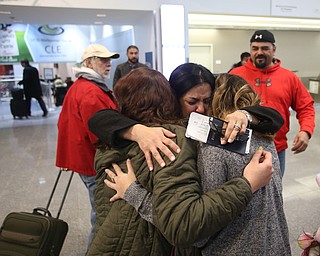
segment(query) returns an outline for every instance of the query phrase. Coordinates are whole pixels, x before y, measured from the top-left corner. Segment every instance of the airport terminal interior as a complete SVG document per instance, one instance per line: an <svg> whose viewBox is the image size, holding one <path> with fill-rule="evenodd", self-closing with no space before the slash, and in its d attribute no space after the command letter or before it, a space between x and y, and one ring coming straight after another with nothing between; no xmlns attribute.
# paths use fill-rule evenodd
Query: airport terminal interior
<svg viewBox="0 0 320 256"><path fill-rule="evenodd" d="M125 49L132 43L139 46L141 63L149 63L151 67L160 71L165 75L170 73L176 66L186 61L203 64L214 73L226 72L238 59L239 53L249 50L248 41L255 27L243 26L255 11L275 23L273 28L277 39L277 53L284 66L297 74L314 98L316 113L316 128L306 151L295 155L290 151L295 136L299 130L299 125L296 119L295 112L291 111L291 123L288 139L289 148L286 153L286 168L283 180L283 200L289 231L292 256L300 256L302 251L297 242L297 238L304 232L315 233L320 226L319 216L320 208L320 188L316 181L316 177L320 172L319 164L320 148L320 130L318 126L320 117L320 76L319 71L320 45L319 4L314 0L290 1L299 4L298 9L290 4L289 9L294 12L309 11L310 17L301 16L296 22L316 22L305 30L294 23L293 28L280 28L279 20L273 21L271 8L271 2L276 8L281 0L260 1L258 5L255 0L241 1L231 0L226 9L223 1L202 0L192 1L187 0L174 2L186 2L190 12L188 30L182 22L178 22L177 13L166 15L165 8L160 13L160 6L153 8L156 2L170 2L168 1L104 1L94 0L87 2L71 0L58 1L39 1L23 0L7 1L3 0L1 5L0 18L2 23L0 28L1 50L5 53L4 42L8 47L13 45L13 55L0 54L0 63L8 67L7 72L0 72L0 82L15 77L11 82L18 82L22 76L22 68L19 63L20 55L18 49L27 49L27 40L44 42L45 48L41 45L28 43L33 49L28 56L33 58L32 65L39 69L40 78L51 82L59 76L64 81L68 76L75 80L71 67L80 60L83 48L93 41L106 45L112 51L120 53L121 57L113 61L110 82L117 64L126 61ZM43 94L49 111L47 117L42 117L42 111L36 100L32 100L32 117L13 118L10 109L10 98L9 87L0 85L0 224L10 212L32 212L34 208L46 206L58 172L55 162L57 138L57 123L62 106L55 106L49 82ZM90 229L90 205L87 190L78 175L74 175L60 218L68 223L69 229L60 256L85 256ZM63 172L49 209L54 217L57 213L70 173ZM226 15L227 25L216 26L215 18L222 18L218 15L206 15L213 8L216 14L239 14L234 17L243 18L244 23L234 22L230 26L229 19L233 16ZM196 12L203 12L214 24L203 24ZM63 51L57 46L52 33L57 32L56 37L64 43ZM67 25L51 26L42 24L55 24L57 17ZM163 22L160 30L160 15L168 22ZM166 23L168 32L174 31L174 36L170 33L165 33ZM55 8L50 7L51 3L59 3ZM250 21L250 25L257 26L256 21ZM31 2L27 9L24 2ZM119 5L119 9L113 9L115 5ZM152 6L144 8L143 4ZM184 29L176 29L178 25ZM63 31L75 33L71 35ZM267 22L262 20L262 26ZM12 31L17 31L13 37ZM45 2L50 3L46 8ZM50 40L51 46L46 45ZM109 9L107 15L104 11ZM183 17L187 16L182 12Z"/></svg>
<svg viewBox="0 0 320 256"><path fill-rule="evenodd" d="M41 109L36 101L32 101L32 117L19 119L14 119L10 113L9 100L2 98L0 102L0 162L1 168L0 177L0 196L1 200L0 217L2 221L9 212L30 212L36 207L45 207L58 172L55 166L55 160L57 133L57 120L62 107L50 107L48 116L43 119ZM315 179L316 175L320 172L319 165L320 146L319 148L320 132L317 126L306 152L295 155L290 152L293 139L299 128L294 112L291 112L291 129L288 135L289 141L289 149L287 155L286 171L283 180L283 196L286 215L290 233L292 256L300 256L302 251L297 244L297 237L304 232L314 233L319 228L320 191ZM71 186L61 213L60 218L67 222L69 226L69 230L61 252L61 256L79 256L85 254L90 228L90 207L87 192L78 175L74 175ZM54 198L50 207L52 214L56 216L64 189L70 173L63 173ZM319 123L320 106L316 104L316 123Z"/></svg>

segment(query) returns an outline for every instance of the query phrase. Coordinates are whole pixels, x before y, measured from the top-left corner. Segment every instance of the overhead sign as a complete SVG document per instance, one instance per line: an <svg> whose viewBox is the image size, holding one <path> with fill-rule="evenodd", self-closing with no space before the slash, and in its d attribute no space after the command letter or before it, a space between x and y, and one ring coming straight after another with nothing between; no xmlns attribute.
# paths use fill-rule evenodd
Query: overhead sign
<svg viewBox="0 0 320 256"><path fill-rule="evenodd" d="M25 40L27 44L31 54L34 62L72 62L77 60L81 55L84 48L89 44L88 37L81 32L77 26L71 25L28 25L25 34Z"/></svg>
<svg viewBox="0 0 320 256"><path fill-rule="evenodd" d="M0 63L10 63L19 62L22 58L26 58L31 62L36 62L40 63L49 62L75 62L79 61L83 51L89 44L89 26L63 25L19 25L13 24L0 31Z"/></svg>
<svg viewBox="0 0 320 256"><path fill-rule="evenodd" d="M0 55L3 56L11 56L18 55L18 47L17 43L16 34L11 30L0 30Z"/></svg>
<svg viewBox="0 0 320 256"><path fill-rule="evenodd" d="M271 3L271 15L274 16L280 16L310 18L320 18L320 1L318 0L302 0L304 1L298 0L272 0Z"/></svg>
<svg viewBox="0 0 320 256"><path fill-rule="evenodd" d="M0 31L0 63L8 63L19 62L21 58L26 58L32 61L32 59L30 53L24 40L24 34L26 27L26 25L6 25L4 28L4 25Z"/></svg>

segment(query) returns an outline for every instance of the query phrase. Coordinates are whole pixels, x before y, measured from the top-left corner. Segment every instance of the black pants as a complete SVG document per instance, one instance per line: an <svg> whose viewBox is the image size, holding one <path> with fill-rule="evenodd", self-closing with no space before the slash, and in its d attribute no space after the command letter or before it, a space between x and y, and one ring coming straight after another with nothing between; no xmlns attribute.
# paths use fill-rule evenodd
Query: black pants
<svg viewBox="0 0 320 256"><path fill-rule="evenodd" d="M27 108L28 114L29 115L31 116L31 98L35 98L38 102L43 112L43 115L46 116L48 112L48 111L44 102L41 96L36 97L32 96L33 97L25 95L26 97Z"/></svg>

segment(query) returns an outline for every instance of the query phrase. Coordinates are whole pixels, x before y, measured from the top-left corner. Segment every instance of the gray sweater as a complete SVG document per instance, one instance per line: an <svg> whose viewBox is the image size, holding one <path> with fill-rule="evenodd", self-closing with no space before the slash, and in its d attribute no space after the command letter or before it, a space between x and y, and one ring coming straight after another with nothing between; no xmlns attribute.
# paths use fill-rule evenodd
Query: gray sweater
<svg viewBox="0 0 320 256"><path fill-rule="evenodd" d="M273 165L275 172L269 185L255 192L253 197L246 209L230 225L225 228L216 236L198 242L196 245L202 248L202 255L207 256L219 255L256 256L291 256L288 229L283 208L282 191L282 187L279 163L276 150L273 142L267 139L262 138L253 133L249 154L244 156L212 146L205 144L200 144L198 158L198 170L200 174L204 194L216 188L224 183L234 177L241 176L244 169L251 159L258 147L262 146L264 150L271 152L273 156ZM133 183L127 190L124 199L134 206L143 218L152 223L152 193L148 192L137 184Z"/></svg>
<svg viewBox="0 0 320 256"><path fill-rule="evenodd" d="M216 236L209 239L203 248L202 255L208 256L219 255L224 256L229 255L246 256L250 255L259 256L287 256L291 255L288 230L283 206L282 189L279 162L274 144L271 140L259 137L254 133L251 140L250 153L244 156L212 146L205 144L200 144L198 159L198 168L202 181L202 185L204 192L209 191L215 188L234 177L240 176L256 150L261 146L267 151L271 152L273 156L273 165L275 172L271 181L267 186L255 192L252 199L246 209L230 224L225 228Z"/></svg>

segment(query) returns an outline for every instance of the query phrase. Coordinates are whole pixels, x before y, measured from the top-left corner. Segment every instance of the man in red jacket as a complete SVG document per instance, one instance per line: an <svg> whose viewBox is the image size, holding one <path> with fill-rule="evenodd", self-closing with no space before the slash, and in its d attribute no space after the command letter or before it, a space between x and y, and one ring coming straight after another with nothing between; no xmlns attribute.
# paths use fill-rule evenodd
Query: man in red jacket
<svg viewBox="0 0 320 256"><path fill-rule="evenodd" d="M267 30L258 30L252 36L250 42L251 59L243 66L234 69L229 73L238 75L247 80L250 85L254 88L261 97L262 105L274 108L281 114L284 119L284 124L281 129L277 133L275 139L275 143L279 157L282 176L284 175L285 165L285 149L288 148L286 133L288 133L290 125L290 106L295 112L300 125L300 130L294 139L291 150L296 154L305 151L308 145L309 140L314 132L315 124L315 116L314 101L301 81L293 72L281 67L281 61L275 57L276 50L274 34Z"/></svg>
<svg viewBox="0 0 320 256"><path fill-rule="evenodd" d="M96 173L94 167L95 144L99 139L89 131L87 121L93 114L100 110L108 108L113 109L118 109L112 92L105 83L105 78L110 76L111 63L111 59L119 58L119 54L111 52L105 47L97 44L92 44L84 52L82 56L82 62L80 68L75 67L73 70L77 79L67 92L59 118L58 123L58 138L56 158L56 166L65 169L77 172L88 190L91 206L91 223L92 227L88 246L90 246L93 234L93 230L95 223L95 214L93 192L95 185L95 177Z"/></svg>

